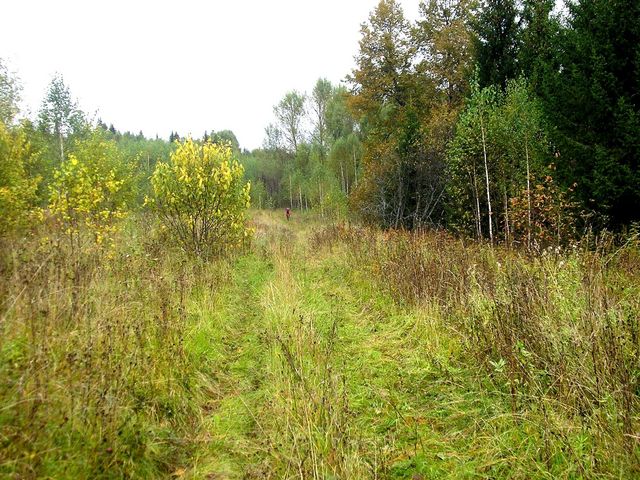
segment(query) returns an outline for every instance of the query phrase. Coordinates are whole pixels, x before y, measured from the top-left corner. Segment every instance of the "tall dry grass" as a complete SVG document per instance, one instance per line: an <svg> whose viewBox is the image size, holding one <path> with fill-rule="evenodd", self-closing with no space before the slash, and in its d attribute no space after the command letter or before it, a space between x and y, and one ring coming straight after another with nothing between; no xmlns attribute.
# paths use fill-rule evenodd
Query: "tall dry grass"
<svg viewBox="0 0 640 480"><path fill-rule="evenodd" d="M318 231L313 238L314 248L342 248L349 257L349 263L369 275L400 304L437 313L443 326L461 340L467 363L480 366L489 388L503 393L509 400L514 418L526 418L532 411L543 425L545 437L577 457L564 432L575 428L583 430L590 472L616 471L611 463L626 465L625 470L640 473L640 243L637 235L621 240L609 235L586 239L566 250L550 249L535 255L523 250L495 247L473 241L461 240L443 232L384 232L366 228L335 225ZM540 447L550 463L552 449L546 440Z"/></svg>
<svg viewBox="0 0 640 480"><path fill-rule="evenodd" d="M189 434L198 418L197 362L193 361L184 343L189 320L188 297L195 288L215 288L224 269L188 261L161 238L155 237L148 225L131 223L118 240L115 251L97 248L90 238L82 238L73 250L65 236L47 228L25 238L15 238L2 245L0 330L0 476L7 478L59 478L154 477L168 474L189 450Z"/></svg>

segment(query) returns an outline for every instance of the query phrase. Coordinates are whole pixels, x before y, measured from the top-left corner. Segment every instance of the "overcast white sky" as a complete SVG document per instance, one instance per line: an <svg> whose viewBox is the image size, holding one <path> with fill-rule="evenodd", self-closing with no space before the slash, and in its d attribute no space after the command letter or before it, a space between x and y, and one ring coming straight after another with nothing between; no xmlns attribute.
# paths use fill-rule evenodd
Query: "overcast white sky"
<svg viewBox="0 0 640 480"><path fill-rule="evenodd" d="M172 130L200 137L204 131L232 129L243 147L251 149L262 145L264 128L273 118L272 106L289 90L310 91L320 75L337 84L350 72L358 46L360 24L367 19L379 0L296 0L162 1L140 0L81 1L63 0L10 0L2 7L4 20L0 29L0 55L22 80L25 110L36 112L54 72L60 72L84 111L92 113L122 131L143 131L147 137L159 136L167 138ZM417 17L418 0L402 0L408 18Z"/></svg>

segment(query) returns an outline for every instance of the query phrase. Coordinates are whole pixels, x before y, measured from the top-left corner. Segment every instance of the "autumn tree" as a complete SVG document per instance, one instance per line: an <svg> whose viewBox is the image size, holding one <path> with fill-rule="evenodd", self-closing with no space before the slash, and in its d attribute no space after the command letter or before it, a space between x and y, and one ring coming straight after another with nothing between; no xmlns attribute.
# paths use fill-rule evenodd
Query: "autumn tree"
<svg viewBox="0 0 640 480"><path fill-rule="evenodd" d="M420 2L419 7L421 16L414 30L414 37L420 54L418 68L418 72L434 82L436 89L444 94L447 104L452 107L459 105L468 91L468 84L474 61L474 33L472 27L474 5L472 0L430 0L426 2Z"/></svg>
<svg viewBox="0 0 640 480"><path fill-rule="evenodd" d="M301 94L296 91L292 91L287 93L279 103L274 108L274 112L278 123L278 127L282 134L287 149L290 153L295 154L304 138L303 126L302 124L305 113L305 95Z"/></svg>
<svg viewBox="0 0 640 480"><path fill-rule="evenodd" d="M19 81L15 75L9 71L7 66L0 57L0 123L4 123L6 125L10 125L13 121L19 110L20 94L22 87Z"/></svg>
<svg viewBox="0 0 640 480"><path fill-rule="evenodd" d="M405 18L400 4L395 0L382 0L371 14L368 21L361 26L361 38L359 42L359 51L356 57L356 67L348 78L353 88L351 104L357 114L369 117L373 120L392 120L394 110L406 105L411 94L410 85L414 50L412 41L410 24Z"/></svg>
<svg viewBox="0 0 640 480"><path fill-rule="evenodd" d="M200 144L188 139L178 144L167 163L162 162L158 164L152 178L154 193L150 203L164 224L185 249L199 256L207 256L237 247L242 243L249 232L245 224L245 214L250 204L250 184L244 181L244 169L234 157L231 147L226 144L205 143Z"/></svg>
<svg viewBox="0 0 640 480"><path fill-rule="evenodd" d="M11 131L1 122L0 123L0 176L0 238L19 226L25 225L36 206L36 189L40 179L29 175L28 167L33 151L23 131L19 130Z"/></svg>
<svg viewBox="0 0 640 480"><path fill-rule="evenodd" d="M75 141L67 160L54 170L53 180L49 186L49 210L66 235L75 253L79 251L82 237L87 233L99 245L111 245L120 226L119 221L130 211L135 194L133 163L128 161L113 140L108 140L101 130L95 130L84 139Z"/></svg>
<svg viewBox="0 0 640 480"><path fill-rule="evenodd" d="M420 3L420 17L412 32L418 53L416 70L417 80L422 86L423 100L416 110L419 129L416 133L414 152L415 166L412 180L415 186L413 225L443 225L446 202L447 177L446 158L449 143L453 136L455 124L465 97L469 90L469 81L474 60L474 45L475 35L472 28L475 12L475 2L466 0L432 0Z"/></svg>
<svg viewBox="0 0 640 480"><path fill-rule="evenodd" d="M414 52L409 21L405 19L401 6L394 0L382 0L371 14L368 21L362 25L359 53L356 57L356 67L349 77L352 87L352 93L349 104L354 114L361 119L365 134L363 178L355 195L355 203L365 219L389 226L400 226L405 218L409 202L406 195L411 192L407 188L408 178L411 174L411 162L406 157L408 149L399 149L399 137L403 134L397 132L399 124L405 123L407 110L414 97L412 66Z"/></svg>
<svg viewBox="0 0 640 480"><path fill-rule="evenodd" d="M39 127L52 136L59 148L59 159L60 163L64 162L65 156L65 141L69 135L80 130L84 122L83 114L79 109L61 75L56 75L50 83L39 113Z"/></svg>

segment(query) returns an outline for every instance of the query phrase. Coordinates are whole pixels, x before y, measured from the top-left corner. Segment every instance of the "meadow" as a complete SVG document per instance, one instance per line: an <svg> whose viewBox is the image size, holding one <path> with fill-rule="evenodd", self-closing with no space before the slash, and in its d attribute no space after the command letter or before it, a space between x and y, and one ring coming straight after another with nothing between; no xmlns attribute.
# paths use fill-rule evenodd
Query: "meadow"
<svg viewBox="0 0 640 480"><path fill-rule="evenodd" d="M267 2L181 2L180 7L79 7L71 2L7 2L0 44L0 479L468 479L640 479L640 2L636 0L374 0L367 2Z"/></svg>
<svg viewBox="0 0 640 480"><path fill-rule="evenodd" d="M564 249L550 249L537 253L470 240L435 231L387 231L295 213L288 223L281 211L252 211L253 240L238 252L205 261L184 253L144 214L130 216L110 249L81 246L80 254L44 223L33 233L4 239L0 269L0 475L4 478L169 478L202 479L271 478L356 479L500 478L632 478L640 475L639 384L640 243L637 235L588 237Z"/></svg>

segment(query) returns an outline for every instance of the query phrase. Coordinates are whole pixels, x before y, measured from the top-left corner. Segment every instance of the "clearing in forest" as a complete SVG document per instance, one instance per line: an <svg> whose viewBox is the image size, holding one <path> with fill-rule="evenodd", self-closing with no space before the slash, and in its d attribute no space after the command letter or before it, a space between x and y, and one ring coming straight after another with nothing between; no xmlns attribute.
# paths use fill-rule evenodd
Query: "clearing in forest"
<svg viewBox="0 0 640 480"><path fill-rule="evenodd" d="M255 217L256 241L251 252L235 260L232 277L209 312L202 315L209 347L215 354L208 380L210 393L199 434L199 447L182 474L192 478L463 478L474 476L515 478L597 476L599 468L621 468L630 458L610 458L612 464L601 464L598 441L572 422L551 394L528 409L527 394L511 395L505 365L498 362L493 376L479 366L456 326L447 324L441 307L433 302L400 302L353 252L353 244L334 231L348 231L345 227L330 227L304 217L286 223L274 214L262 213ZM391 270L386 278L387 286L393 282ZM398 242L402 239L386 238L385 242Z"/></svg>

